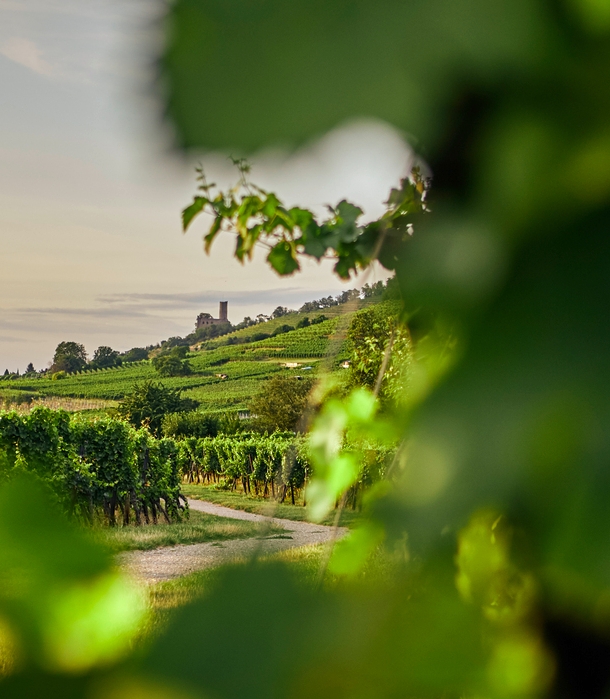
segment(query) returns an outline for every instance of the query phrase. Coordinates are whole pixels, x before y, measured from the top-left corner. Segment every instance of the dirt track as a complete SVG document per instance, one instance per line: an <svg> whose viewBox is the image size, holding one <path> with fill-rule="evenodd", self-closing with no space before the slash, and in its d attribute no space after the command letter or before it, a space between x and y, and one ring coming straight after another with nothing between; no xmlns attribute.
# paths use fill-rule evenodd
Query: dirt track
<svg viewBox="0 0 610 699"><path fill-rule="evenodd" d="M171 579L203 569L216 566L231 560L269 554L296 547L327 542L333 537L332 527L263 516L225 507L204 501L189 499L189 505L191 509L222 517L252 521L272 523L284 529L284 534L258 538L242 539L158 548L151 551L133 551L121 553L118 557L119 562L137 578L150 584ZM341 537L348 533L346 528L339 528L336 536Z"/></svg>

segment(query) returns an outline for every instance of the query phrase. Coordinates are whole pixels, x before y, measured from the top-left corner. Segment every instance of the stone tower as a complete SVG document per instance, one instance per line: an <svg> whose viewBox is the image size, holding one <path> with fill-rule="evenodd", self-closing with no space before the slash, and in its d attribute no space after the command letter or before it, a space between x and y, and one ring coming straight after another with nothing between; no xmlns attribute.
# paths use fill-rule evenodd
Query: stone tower
<svg viewBox="0 0 610 699"><path fill-rule="evenodd" d="M221 301L219 305L219 320L223 322L228 322L228 301Z"/></svg>

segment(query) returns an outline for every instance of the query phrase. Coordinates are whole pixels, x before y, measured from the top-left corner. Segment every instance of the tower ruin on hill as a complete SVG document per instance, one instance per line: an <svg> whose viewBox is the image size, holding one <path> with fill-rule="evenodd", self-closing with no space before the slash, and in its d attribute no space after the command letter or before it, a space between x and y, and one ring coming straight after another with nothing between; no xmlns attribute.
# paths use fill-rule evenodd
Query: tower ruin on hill
<svg viewBox="0 0 610 699"><path fill-rule="evenodd" d="M221 301L219 305L219 317L214 319L210 313L201 313L197 316L196 323L196 329L212 325L228 323L228 301Z"/></svg>

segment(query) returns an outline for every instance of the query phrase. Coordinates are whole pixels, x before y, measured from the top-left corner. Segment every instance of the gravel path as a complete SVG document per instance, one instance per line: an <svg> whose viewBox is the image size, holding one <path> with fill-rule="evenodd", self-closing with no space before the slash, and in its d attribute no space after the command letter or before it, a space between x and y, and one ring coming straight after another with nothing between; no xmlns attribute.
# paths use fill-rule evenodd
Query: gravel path
<svg viewBox="0 0 610 699"><path fill-rule="evenodd" d="M217 566L232 560L260 555L265 555L296 547L327 542L333 537L332 527L263 516L229 508L205 501L189 499L189 505L191 509L222 517L259 522L272 523L286 530L283 534L257 538L231 540L160 548L149 551L132 551L119 554L118 558L119 564L140 580L147 583L154 583L168 580L206 568ZM337 533L338 539L348 533L346 528L340 527Z"/></svg>

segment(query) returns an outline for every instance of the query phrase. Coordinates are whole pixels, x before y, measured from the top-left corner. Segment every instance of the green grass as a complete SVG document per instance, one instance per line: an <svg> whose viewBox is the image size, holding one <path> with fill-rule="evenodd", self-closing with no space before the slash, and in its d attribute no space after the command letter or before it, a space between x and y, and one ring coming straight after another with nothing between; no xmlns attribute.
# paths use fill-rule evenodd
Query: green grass
<svg viewBox="0 0 610 699"><path fill-rule="evenodd" d="M188 519L179 523L121 527L111 528L104 527L96 530L95 536L114 551L145 550L177 545L221 541L273 535L284 533L283 529L263 523L250 522L219 517L192 510Z"/></svg>
<svg viewBox="0 0 610 699"><path fill-rule="evenodd" d="M238 491L219 490L214 486L191 484L183 484L182 491L187 497L204 500L228 507L254 513L297 521L311 521L308 515L308 509L302 505L302 501L294 506L288 503L278 503L271 499L265 499L261 497L250 496ZM360 519L360 514L349 509L344 509L341 514L339 526L353 527ZM334 524L336 513L334 510L320 523L330 525Z"/></svg>

